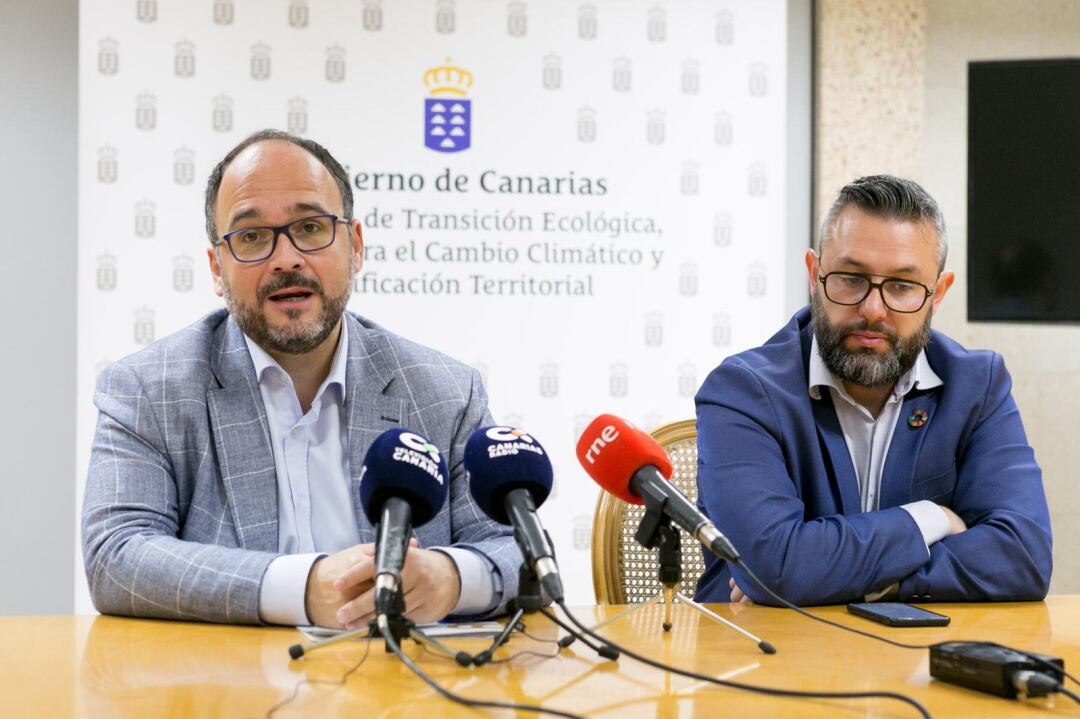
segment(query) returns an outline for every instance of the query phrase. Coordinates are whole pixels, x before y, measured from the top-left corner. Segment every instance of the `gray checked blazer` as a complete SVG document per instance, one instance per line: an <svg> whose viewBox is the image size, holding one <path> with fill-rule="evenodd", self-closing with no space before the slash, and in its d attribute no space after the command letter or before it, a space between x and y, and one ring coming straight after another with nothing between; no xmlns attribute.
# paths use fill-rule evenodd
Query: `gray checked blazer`
<svg viewBox="0 0 1080 719"><path fill-rule="evenodd" d="M94 399L99 411L83 505L82 542L88 583L96 609L109 614L236 623L258 623L259 587L268 564L278 555L278 507L276 471L264 405L244 336L225 310L217 310L187 328L109 366L99 377ZM464 445L475 428L492 423L479 373L439 353L404 339L359 316L345 312L349 328L346 409L352 492L356 495L364 455L375 437L391 427L410 428L431 440L447 458L450 475L448 503L433 520L415 531L421 546L464 546L488 558L501 576L500 611L515 594L521 557L509 529L486 518L471 498L463 466ZM356 520L362 542L374 542L374 531L356 501Z"/></svg>

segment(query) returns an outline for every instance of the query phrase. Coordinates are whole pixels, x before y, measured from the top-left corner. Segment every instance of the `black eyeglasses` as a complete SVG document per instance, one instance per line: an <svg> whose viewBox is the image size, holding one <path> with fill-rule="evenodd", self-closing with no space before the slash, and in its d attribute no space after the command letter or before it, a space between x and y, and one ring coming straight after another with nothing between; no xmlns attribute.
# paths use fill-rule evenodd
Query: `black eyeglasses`
<svg viewBox="0 0 1080 719"><path fill-rule="evenodd" d="M350 222L349 218L344 218L334 215L317 215L297 220L284 226L270 227L253 227L236 230L225 234L215 246L225 243L236 260L243 263L253 263L266 260L274 253L278 236L284 234L298 251L305 253L313 253L329 247L335 240L337 222Z"/></svg>
<svg viewBox="0 0 1080 719"><path fill-rule="evenodd" d="M879 282L871 282L871 275L845 272L831 272L818 278L823 286L826 297L834 303L847 306L857 305L863 302L873 289L879 289L884 305L890 310L901 313L913 313L921 310L927 300L935 292L919 282L886 276Z"/></svg>

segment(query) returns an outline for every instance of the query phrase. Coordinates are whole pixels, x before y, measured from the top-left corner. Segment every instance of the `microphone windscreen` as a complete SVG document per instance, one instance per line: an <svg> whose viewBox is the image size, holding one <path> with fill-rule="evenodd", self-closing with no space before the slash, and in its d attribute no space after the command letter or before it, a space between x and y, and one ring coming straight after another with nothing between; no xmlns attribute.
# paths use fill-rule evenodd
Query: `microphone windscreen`
<svg viewBox="0 0 1080 719"><path fill-rule="evenodd" d="M375 439L366 453L360 479L360 502L366 516L372 524L378 524L381 518L383 504L391 497L402 499L410 505L413 526L418 527L431 520L441 509L445 503L448 491L447 481L448 475L447 466L438 449L425 438L411 431L395 428L384 432Z"/></svg>
<svg viewBox="0 0 1080 719"><path fill-rule="evenodd" d="M546 500L552 488L553 474L550 458L536 439L521 430L506 426L488 426L475 430L467 442L464 455L465 468L469 475L469 485L472 496L483 512L499 523L510 525L504 504L505 496L514 489L527 489L537 508Z"/></svg>
<svg viewBox="0 0 1080 719"><path fill-rule="evenodd" d="M591 422L577 442L577 457L583 468L603 489L626 502L634 504L642 504L643 500L631 491L630 482L634 474L643 467L653 465L666 477L671 477L672 464L664 449L648 434L634 427L621 418L608 414L599 416Z"/></svg>

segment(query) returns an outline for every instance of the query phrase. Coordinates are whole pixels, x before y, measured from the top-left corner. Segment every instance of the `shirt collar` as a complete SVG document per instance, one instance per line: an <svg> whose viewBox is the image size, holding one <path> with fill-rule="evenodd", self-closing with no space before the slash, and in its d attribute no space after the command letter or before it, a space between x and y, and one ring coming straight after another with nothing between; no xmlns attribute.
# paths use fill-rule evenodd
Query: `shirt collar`
<svg viewBox="0 0 1080 719"><path fill-rule="evenodd" d="M330 387L337 386L340 393L341 400L344 401L346 394L346 374L348 347L348 324L347 319L343 313L341 320L341 330L338 343L329 373L316 393L316 399ZM287 379L291 386L291 380L281 366L260 346L244 333L244 338L250 353L259 384L264 385L270 376L277 375Z"/></svg>
<svg viewBox="0 0 1080 719"><path fill-rule="evenodd" d="M900 379L896 384L893 391L895 397L903 397L915 387L925 390L943 385L943 380L931 369L924 350L919 353L913 366ZM821 387L831 387L846 395L842 380L830 371L821 357L815 333L812 338L809 362L809 370L808 391L811 398L816 400L821 398Z"/></svg>

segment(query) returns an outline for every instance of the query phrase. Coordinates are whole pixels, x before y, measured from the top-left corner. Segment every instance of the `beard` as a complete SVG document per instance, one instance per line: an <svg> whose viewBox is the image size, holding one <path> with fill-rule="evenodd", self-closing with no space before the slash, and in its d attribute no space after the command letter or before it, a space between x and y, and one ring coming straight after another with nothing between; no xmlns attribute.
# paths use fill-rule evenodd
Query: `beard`
<svg viewBox="0 0 1080 719"><path fill-rule="evenodd" d="M927 312L925 320L919 329L906 339L877 323L871 324L864 320L841 326L832 324L823 308L822 292L816 292L811 302L812 320L821 358L829 370L843 381L864 387L891 387L907 372L911 369L929 340L930 333L931 313ZM866 331L885 334L890 345L884 354L878 354L870 348L861 348L852 352L844 347L844 342L848 334L857 331Z"/></svg>
<svg viewBox="0 0 1080 719"><path fill-rule="evenodd" d="M231 315L243 332L265 350L291 354L302 354L312 351L328 338L341 318L351 293L352 285L351 280L340 295L327 296L320 282L305 277L298 272L288 271L277 275L257 291L255 306L246 304L235 296L226 280L222 277L224 300ZM269 323L263 308L271 295L288 287L299 287L310 291L321 299L322 311L315 319L300 324L290 323L285 326L274 326ZM302 312L285 307L284 313L291 320L298 320Z"/></svg>

